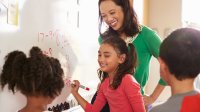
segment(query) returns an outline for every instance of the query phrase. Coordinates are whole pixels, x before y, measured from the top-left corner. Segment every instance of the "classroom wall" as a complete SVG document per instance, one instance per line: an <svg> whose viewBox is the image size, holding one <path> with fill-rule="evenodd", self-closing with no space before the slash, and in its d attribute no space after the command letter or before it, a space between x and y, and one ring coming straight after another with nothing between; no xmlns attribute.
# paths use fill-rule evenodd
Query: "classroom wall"
<svg viewBox="0 0 200 112"><path fill-rule="evenodd" d="M157 30L157 31L163 40L166 36L167 36L170 31L175 29L179 27L182 27L182 0L150 0L149 5L149 21L148 25L153 28Z"/></svg>
<svg viewBox="0 0 200 112"><path fill-rule="evenodd" d="M80 80L81 84L90 87L91 91L87 92L83 90L80 90L81 94L85 94L86 96L95 92L98 82L99 82L96 71L98 67L97 61L98 41L98 31L97 22L98 20L97 1L92 0L83 2L82 0L19 0L19 22L17 26L4 23L0 23L0 68L1 70L4 63L4 58L7 53L15 50L19 50L23 51L27 54L32 46L39 46L43 51L47 55L55 57L59 59L64 70L65 79L66 78L71 80L76 79ZM5 88L0 90L0 112L14 112L18 110L25 105L26 101L25 97L19 92L13 95L13 94ZM70 90L69 86L65 86L60 96L58 96L50 106L53 106L60 103L65 101L69 98L70 94ZM90 2L90 5L88 6L87 2Z"/></svg>

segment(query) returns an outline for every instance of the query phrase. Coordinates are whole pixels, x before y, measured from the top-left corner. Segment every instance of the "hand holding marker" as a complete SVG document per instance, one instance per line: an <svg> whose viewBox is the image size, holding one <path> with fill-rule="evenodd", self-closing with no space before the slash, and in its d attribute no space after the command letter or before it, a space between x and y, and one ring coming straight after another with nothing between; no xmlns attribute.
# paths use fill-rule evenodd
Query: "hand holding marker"
<svg viewBox="0 0 200 112"><path fill-rule="evenodd" d="M80 84L79 87L88 91L91 90L89 88ZM71 81L70 80L70 84L76 85L75 84L75 83Z"/></svg>
<svg viewBox="0 0 200 112"><path fill-rule="evenodd" d="M84 86L80 84L79 87L88 91L91 90L89 88ZM75 85L75 83L73 82L69 83Z"/></svg>

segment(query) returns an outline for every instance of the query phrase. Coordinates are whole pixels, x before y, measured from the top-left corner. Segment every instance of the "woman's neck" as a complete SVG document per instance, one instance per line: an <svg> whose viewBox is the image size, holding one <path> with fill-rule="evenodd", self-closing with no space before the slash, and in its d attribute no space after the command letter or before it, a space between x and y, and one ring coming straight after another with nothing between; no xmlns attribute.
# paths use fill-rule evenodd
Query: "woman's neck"
<svg viewBox="0 0 200 112"><path fill-rule="evenodd" d="M125 33L121 33L120 35L120 39L121 38L124 40L128 39L127 38L126 34Z"/></svg>

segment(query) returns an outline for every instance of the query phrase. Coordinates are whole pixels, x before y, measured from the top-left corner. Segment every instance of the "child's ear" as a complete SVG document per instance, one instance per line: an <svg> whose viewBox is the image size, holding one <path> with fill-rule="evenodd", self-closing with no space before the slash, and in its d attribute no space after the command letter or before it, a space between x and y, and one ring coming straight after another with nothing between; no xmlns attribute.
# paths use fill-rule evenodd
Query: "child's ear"
<svg viewBox="0 0 200 112"><path fill-rule="evenodd" d="M165 63L163 61L159 56L158 59L160 66L161 66Z"/></svg>
<svg viewBox="0 0 200 112"><path fill-rule="evenodd" d="M167 82L169 74L170 74L169 69L167 65L163 60L163 58L162 60L159 56L158 59L158 60L160 64L160 74L164 81L165 80Z"/></svg>
<svg viewBox="0 0 200 112"><path fill-rule="evenodd" d="M126 59L126 55L124 54L120 55L119 59L120 57L119 62L120 64L124 63L125 59Z"/></svg>
<svg viewBox="0 0 200 112"><path fill-rule="evenodd" d="M160 67L166 71L166 70L169 71L168 68L167 64L163 61L163 58L162 60L159 56L158 59L158 60L160 64Z"/></svg>

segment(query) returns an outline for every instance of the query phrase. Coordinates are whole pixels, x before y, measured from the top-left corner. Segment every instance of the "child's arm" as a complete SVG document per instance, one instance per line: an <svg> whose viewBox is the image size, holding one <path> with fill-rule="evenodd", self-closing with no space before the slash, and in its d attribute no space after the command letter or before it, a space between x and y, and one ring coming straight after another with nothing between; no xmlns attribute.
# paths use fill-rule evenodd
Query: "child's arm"
<svg viewBox="0 0 200 112"><path fill-rule="evenodd" d="M100 112L100 111L105 104L106 102L104 97L102 93L102 91L97 92L99 93L96 100L95 101L93 105L92 105L85 100L78 92L79 86L80 84L78 80L74 80L74 84L71 85L71 92L73 96L74 96L77 101L85 111L86 112Z"/></svg>
<svg viewBox="0 0 200 112"><path fill-rule="evenodd" d="M125 94L126 94L134 112L146 112L145 109L143 98L140 90L140 86L132 76L133 75L129 75L125 76L125 78L123 82L124 82L124 86Z"/></svg>
<svg viewBox="0 0 200 112"><path fill-rule="evenodd" d="M72 94L80 105L81 105L82 108L85 109L87 103L88 103L78 92L79 86L80 84L78 80L74 80L74 84L71 85L71 92Z"/></svg>

